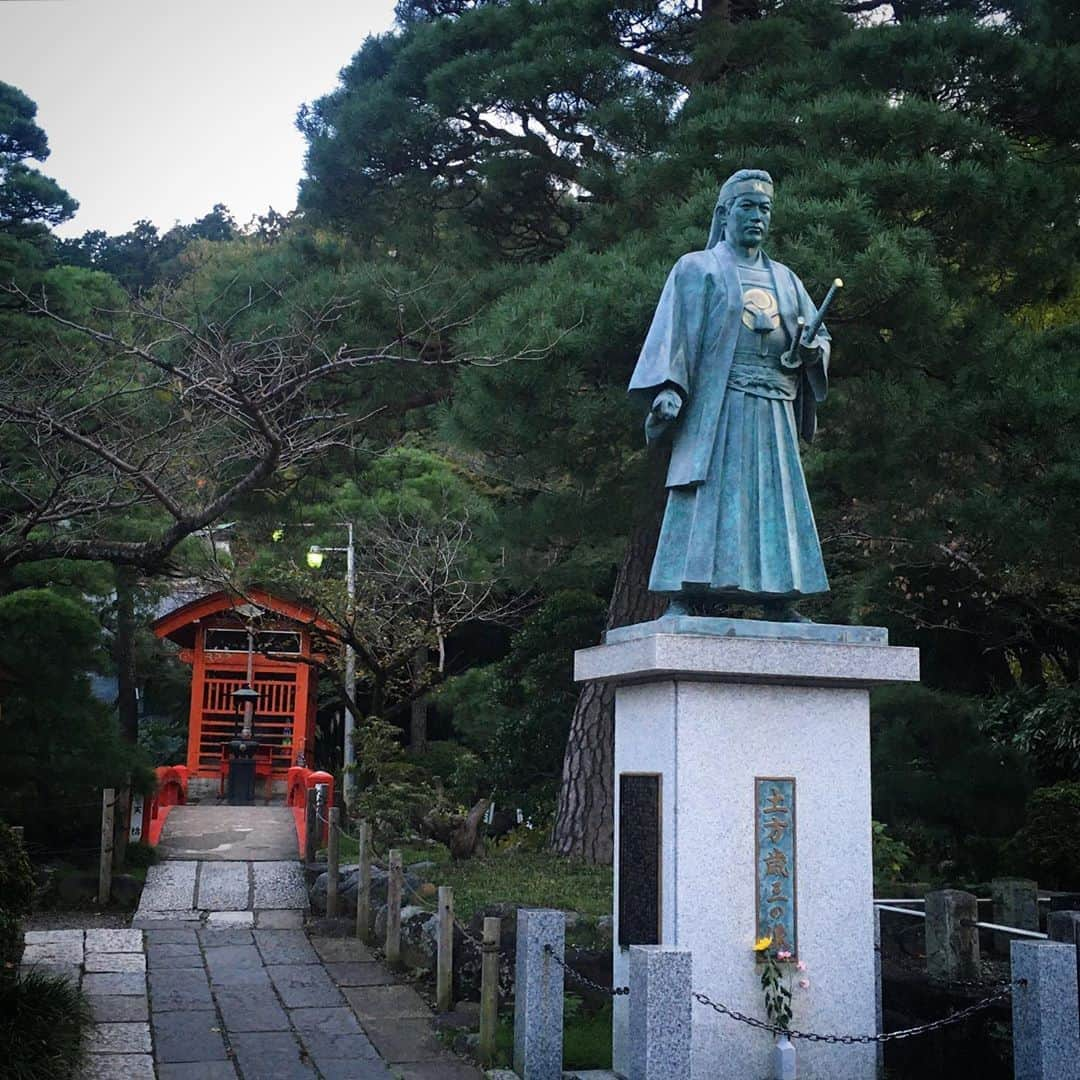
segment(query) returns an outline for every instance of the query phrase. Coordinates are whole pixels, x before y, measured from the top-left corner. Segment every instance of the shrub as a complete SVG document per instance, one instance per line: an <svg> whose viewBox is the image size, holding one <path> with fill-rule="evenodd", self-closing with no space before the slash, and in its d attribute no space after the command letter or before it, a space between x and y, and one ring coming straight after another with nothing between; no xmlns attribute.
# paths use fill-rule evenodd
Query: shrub
<svg viewBox="0 0 1080 1080"><path fill-rule="evenodd" d="M912 851L907 844L889 835L885 824L872 820L873 873L875 888L894 883L901 879L905 868L911 859Z"/></svg>
<svg viewBox="0 0 1080 1080"><path fill-rule="evenodd" d="M1043 887L1071 890L1080 886L1080 782L1062 781L1052 786L1040 788L1033 792L1027 804L1026 822L1013 839L1009 849L1018 867L1036 878Z"/></svg>
<svg viewBox="0 0 1080 1080"><path fill-rule="evenodd" d="M0 1045L3 1049L4 1059L0 1072L9 1080L68 1080L77 1076L82 1054L83 1035L90 1021L89 1008L77 989L61 977L32 971L18 978L0 980Z"/></svg>
<svg viewBox="0 0 1080 1080"><path fill-rule="evenodd" d="M0 823L0 968L5 974L16 970L22 951L21 917L30 913L34 886L31 864L19 840L13 830L6 825Z"/></svg>

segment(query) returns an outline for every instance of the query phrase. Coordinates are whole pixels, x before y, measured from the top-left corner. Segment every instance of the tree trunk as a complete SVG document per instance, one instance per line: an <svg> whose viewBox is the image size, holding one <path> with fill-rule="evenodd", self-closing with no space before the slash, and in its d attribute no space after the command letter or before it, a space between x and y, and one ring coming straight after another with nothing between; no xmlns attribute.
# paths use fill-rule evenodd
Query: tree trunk
<svg viewBox="0 0 1080 1080"><path fill-rule="evenodd" d="M421 695L413 699L410 710L410 738L409 747L411 754L424 754L427 749L427 721L428 709L426 697ZM421 646L415 654L411 665L414 689L421 685L429 660L427 646Z"/></svg>
<svg viewBox="0 0 1080 1080"><path fill-rule="evenodd" d="M124 738L131 743L138 743L138 707L136 687L135 637L136 633L135 600L137 573L133 568L126 566L116 566L116 633L114 641L114 660L117 668L118 692L117 706L120 728Z"/></svg>
<svg viewBox="0 0 1080 1080"><path fill-rule="evenodd" d="M613 860L614 748L614 689L609 683L586 683L579 697L570 726L551 846L556 852L595 863L609 863ZM666 492L654 466L650 486L656 497L647 500L644 516L631 535L610 601L606 625L608 629L657 618L666 606L666 599L648 592L647 585L659 533L660 509Z"/></svg>

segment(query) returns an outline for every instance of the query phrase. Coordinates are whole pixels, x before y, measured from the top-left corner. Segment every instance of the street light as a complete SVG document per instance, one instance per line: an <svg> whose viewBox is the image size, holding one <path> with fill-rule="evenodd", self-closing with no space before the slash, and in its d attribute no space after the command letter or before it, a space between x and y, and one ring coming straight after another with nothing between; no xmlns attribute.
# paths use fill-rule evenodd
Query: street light
<svg viewBox="0 0 1080 1080"><path fill-rule="evenodd" d="M346 692L343 764L343 795L347 806L351 805L355 788L355 749L353 741L355 722L352 704L355 697L355 673L356 663L355 650L351 644L345 644L345 684ZM347 547L325 547L318 545L310 545L306 557L307 566L315 570L321 569L327 552L344 552L346 556L347 617L351 628L355 602L355 565L354 528L351 522L340 523L347 529Z"/></svg>

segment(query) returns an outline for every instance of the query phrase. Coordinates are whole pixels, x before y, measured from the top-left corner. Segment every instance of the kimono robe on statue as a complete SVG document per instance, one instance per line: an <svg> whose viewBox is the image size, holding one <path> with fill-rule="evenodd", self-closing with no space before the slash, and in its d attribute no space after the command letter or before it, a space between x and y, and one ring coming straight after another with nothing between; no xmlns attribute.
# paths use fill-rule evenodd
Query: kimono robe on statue
<svg viewBox="0 0 1080 1080"><path fill-rule="evenodd" d="M684 402L678 418L668 425L649 416L645 429L650 440L671 431L673 445L667 478L668 500L649 585L650 591L667 595L714 596L738 600L790 600L829 591L799 453L798 436L811 441L816 427L816 403L826 395L829 343L823 330L814 342L822 345L819 362L788 370L779 361L797 335L797 316L809 323L817 312L800 280L785 266L761 255L753 265L740 265L732 248L722 241L711 248L683 256L670 273L628 389L650 406L660 389L675 388Z"/></svg>

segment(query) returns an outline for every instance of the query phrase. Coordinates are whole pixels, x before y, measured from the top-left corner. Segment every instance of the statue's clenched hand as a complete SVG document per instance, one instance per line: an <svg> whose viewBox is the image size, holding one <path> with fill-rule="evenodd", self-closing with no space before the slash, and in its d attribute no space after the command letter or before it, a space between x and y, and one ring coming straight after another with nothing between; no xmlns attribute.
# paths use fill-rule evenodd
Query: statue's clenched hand
<svg viewBox="0 0 1080 1080"><path fill-rule="evenodd" d="M668 422L674 421L679 415L682 405L681 395L675 389L665 388L658 393L654 399L651 409L652 417L659 421Z"/></svg>

